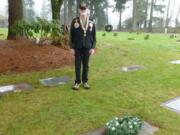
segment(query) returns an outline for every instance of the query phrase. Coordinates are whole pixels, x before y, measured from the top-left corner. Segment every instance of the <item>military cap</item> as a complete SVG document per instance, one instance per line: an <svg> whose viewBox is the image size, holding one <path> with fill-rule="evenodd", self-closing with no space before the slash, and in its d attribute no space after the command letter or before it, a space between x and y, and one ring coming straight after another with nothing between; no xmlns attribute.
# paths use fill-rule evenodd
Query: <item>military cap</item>
<svg viewBox="0 0 180 135"><path fill-rule="evenodd" d="M88 8L87 4L83 2L83 4L82 2L79 6L79 9L84 10L86 10Z"/></svg>

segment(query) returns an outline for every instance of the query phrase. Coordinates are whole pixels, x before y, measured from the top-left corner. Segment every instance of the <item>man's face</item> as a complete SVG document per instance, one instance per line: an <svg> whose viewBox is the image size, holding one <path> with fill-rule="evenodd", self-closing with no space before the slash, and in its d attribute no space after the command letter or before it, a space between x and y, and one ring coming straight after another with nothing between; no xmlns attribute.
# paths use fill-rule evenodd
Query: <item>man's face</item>
<svg viewBox="0 0 180 135"><path fill-rule="evenodd" d="M87 12L88 14L87 9L79 9L79 12L81 16L87 16Z"/></svg>

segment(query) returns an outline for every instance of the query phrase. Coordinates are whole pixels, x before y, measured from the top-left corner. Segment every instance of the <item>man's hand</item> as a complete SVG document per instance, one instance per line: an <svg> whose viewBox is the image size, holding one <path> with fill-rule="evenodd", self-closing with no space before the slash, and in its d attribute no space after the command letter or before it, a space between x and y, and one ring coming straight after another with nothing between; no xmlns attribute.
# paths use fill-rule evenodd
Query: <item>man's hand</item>
<svg viewBox="0 0 180 135"><path fill-rule="evenodd" d="M93 55L95 53L95 49L90 49L89 53L91 54L89 55Z"/></svg>
<svg viewBox="0 0 180 135"><path fill-rule="evenodd" d="M75 54L75 50L74 49L70 49L71 54L74 56Z"/></svg>

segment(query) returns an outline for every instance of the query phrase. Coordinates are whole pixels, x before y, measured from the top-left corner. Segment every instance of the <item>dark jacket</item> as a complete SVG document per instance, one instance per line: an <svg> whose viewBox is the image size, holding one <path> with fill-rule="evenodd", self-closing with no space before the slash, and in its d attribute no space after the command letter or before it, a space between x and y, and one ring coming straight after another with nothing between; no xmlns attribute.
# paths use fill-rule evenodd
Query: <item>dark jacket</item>
<svg viewBox="0 0 180 135"><path fill-rule="evenodd" d="M86 34L86 36L84 36L84 32L80 23L80 21L79 17L75 17L77 18L74 18L71 24L70 35L70 47L74 49L79 49L84 48L91 49L96 47L96 31L95 24L90 18L89 23L89 24ZM79 27L78 27L74 25L78 25L79 23Z"/></svg>

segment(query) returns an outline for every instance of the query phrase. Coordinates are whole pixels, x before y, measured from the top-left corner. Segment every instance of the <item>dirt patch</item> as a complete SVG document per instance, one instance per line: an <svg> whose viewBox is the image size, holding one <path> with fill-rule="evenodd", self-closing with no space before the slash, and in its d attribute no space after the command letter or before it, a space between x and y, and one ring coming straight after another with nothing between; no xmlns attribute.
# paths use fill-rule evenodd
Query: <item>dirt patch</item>
<svg viewBox="0 0 180 135"><path fill-rule="evenodd" d="M55 69L68 65L72 65L73 63L73 58L69 51L70 50L65 50L59 47L58 47L51 45L44 45L42 46L36 45L26 40L19 40L17 41L0 41L0 74L15 73L20 73L34 71L40 71L44 70Z"/></svg>

